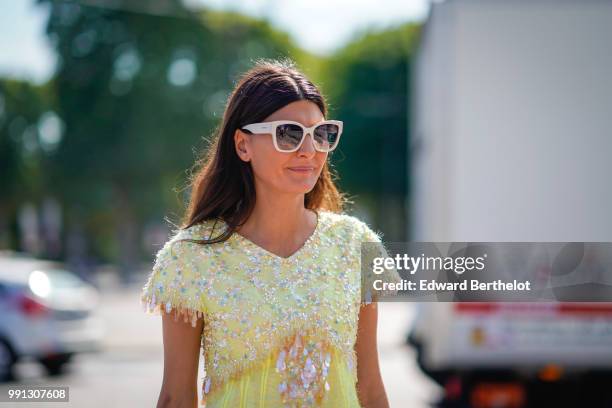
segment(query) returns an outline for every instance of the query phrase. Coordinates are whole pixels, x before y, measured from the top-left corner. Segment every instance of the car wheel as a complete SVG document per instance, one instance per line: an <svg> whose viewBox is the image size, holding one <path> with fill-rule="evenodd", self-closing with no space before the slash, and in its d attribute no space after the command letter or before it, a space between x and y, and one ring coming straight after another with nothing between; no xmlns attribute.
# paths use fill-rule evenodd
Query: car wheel
<svg viewBox="0 0 612 408"><path fill-rule="evenodd" d="M51 357L43 358L39 360L44 367L46 371L49 376L58 376L64 373L67 363L71 360L72 354L59 354Z"/></svg>
<svg viewBox="0 0 612 408"><path fill-rule="evenodd" d="M13 367L16 361L16 358L14 352L6 340L0 339L0 382L8 381L12 379Z"/></svg>

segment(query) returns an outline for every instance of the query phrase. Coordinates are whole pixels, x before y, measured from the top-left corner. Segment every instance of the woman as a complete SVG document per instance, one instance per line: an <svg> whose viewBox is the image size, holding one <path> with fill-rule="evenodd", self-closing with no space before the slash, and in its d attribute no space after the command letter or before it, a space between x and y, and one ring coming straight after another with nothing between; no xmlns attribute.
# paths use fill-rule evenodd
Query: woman
<svg viewBox="0 0 612 408"><path fill-rule="evenodd" d="M333 184L327 159L338 144L342 131L342 121L326 120L326 103L316 87L288 61L269 61L261 60L241 78L229 98L218 134L200 171L193 180L190 202L184 223L158 253L155 264L141 297L149 312L163 315L164 375L158 406L192 407L197 405L197 377L200 346L205 360L205 374L202 380L202 404L208 407L275 407L279 406L388 407L377 358L377 305L361 298L360 242L381 242L380 237L361 221L342 212L343 197Z"/></svg>

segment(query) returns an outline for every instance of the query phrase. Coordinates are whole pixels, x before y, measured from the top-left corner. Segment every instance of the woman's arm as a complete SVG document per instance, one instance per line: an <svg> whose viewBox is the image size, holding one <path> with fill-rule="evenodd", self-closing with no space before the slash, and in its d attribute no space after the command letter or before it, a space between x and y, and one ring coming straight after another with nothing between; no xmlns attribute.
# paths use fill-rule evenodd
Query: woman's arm
<svg viewBox="0 0 612 408"><path fill-rule="evenodd" d="M198 319L195 328L188 322L184 322L181 317L175 322L173 313L166 313L162 311L163 338L164 348L164 366L162 386L156 408L197 408L198 403L197 388L197 376L200 354L201 336L204 325L202 318Z"/></svg>
<svg viewBox="0 0 612 408"><path fill-rule="evenodd" d="M378 313L376 301L366 305L362 305L359 314L359 319L356 344L355 349L357 356L357 371L358 381L357 386L360 403L364 408L388 408L389 405L380 372L378 359L377 340L377 315Z"/></svg>

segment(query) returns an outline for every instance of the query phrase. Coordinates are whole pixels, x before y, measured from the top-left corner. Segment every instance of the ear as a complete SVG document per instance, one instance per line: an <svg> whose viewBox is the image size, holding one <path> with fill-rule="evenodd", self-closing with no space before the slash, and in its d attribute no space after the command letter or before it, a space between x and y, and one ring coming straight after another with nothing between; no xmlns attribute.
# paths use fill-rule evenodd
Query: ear
<svg viewBox="0 0 612 408"><path fill-rule="evenodd" d="M248 135L244 132L237 128L234 135L234 139L236 151L238 155L243 161L248 162L250 161L250 156L248 146Z"/></svg>

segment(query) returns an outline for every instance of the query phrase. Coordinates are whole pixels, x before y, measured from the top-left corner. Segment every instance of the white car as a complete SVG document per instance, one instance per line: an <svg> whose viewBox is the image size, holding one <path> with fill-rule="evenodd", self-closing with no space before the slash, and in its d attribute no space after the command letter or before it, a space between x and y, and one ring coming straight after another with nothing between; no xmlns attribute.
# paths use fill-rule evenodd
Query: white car
<svg viewBox="0 0 612 408"><path fill-rule="evenodd" d="M100 319L92 314L99 300L98 290L74 274L65 270L61 263L40 260L12 252L0 252L0 380L11 379L14 364L21 359L33 359L39 361L51 376L60 374L64 366L75 353L98 351L105 331Z"/></svg>

